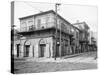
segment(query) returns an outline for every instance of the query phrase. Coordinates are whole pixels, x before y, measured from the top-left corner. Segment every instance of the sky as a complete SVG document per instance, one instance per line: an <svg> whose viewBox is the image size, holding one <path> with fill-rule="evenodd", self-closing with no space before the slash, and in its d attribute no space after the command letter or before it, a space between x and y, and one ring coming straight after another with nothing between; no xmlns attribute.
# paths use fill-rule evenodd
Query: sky
<svg viewBox="0 0 100 75"><path fill-rule="evenodd" d="M85 21L88 25L89 26L91 31L96 32L97 32L98 24L98 20L97 18L98 14L97 15L98 10L96 6L79 5L73 5L69 4L71 5L67 4L61 4L58 8L58 13L64 18L71 23L72 23L72 24L77 22L78 19L80 23L81 22ZM14 26L15 24L17 29L18 28L20 27L20 23L19 18L22 17L35 14L40 12L41 11L55 10L55 4L51 3L53 4L49 3L43 3L25 2L15 1L15 7L14 12L15 10L14 15Z"/></svg>

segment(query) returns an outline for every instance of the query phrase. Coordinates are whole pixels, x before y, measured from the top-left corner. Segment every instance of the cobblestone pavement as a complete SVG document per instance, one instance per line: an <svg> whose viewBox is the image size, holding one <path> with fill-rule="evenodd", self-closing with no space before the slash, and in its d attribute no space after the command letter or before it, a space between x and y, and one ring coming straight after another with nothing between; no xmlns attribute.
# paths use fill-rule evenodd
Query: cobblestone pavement
<svg viewBox="0 0 100 75"><path fill-rule="evenodd" d="M15 71L13 72L18 73L30 73L45 72L49 72L62 71L77 70L81 70L92 69L96 69L97 67L97 60L94 59L96 55L96 52L91 52L89 53L85 53L81 55L71 58L61 58L63 59L57 58L57 60L54 60L54 58L50 59L40 58L42 59L28 59L30 60L20 62L18 61L15 62L15 70L14 68Z"/></svg>

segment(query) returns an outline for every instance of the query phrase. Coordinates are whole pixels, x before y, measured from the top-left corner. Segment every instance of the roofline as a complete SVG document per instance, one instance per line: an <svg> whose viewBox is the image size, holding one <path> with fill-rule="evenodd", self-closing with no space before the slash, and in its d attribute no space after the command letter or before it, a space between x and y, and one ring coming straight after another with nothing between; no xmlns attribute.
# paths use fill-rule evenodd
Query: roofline
<svg viewBox="0 0 100 75"><path fill-rule="evenodd" d="M89 28L88 24L84 21L82 22L71 24L74 25L82 24L83 23L87 25L88 29L89 29Z"/></svg>
<svg viewBox="0 0 100 75"><path fill-rule="evenodd" d="M75 25L84 23L86 22L81 22L77 23L73 23L72 25Z"/></svg>
<svg viewBox="0 0 100 75"><path fill-rule="evenodd" d="M56 12L54 10L50 10L48 11L47 11L39 13L32 15L19 18L19 20L20 20L27 18L35 16L34 17L36 16L45 14L53 12L51 13L56 14ZM57 16L59 17L69 24L71 24L71 23L67 21L61 16L57 13Z"/></svg>
<svg viewBox="0 0 100 75"><path fill-rule="evenodd" d="M41 15L49 13L57 14L56 13L54 10L50 10L48 11L47 11L39 13L32 15L19 18L19 20L20 20L31 17ZM73 27L79 30L81 30L76 27L72 25L74 24L72 24L65 19L57 13L58 18L59 17L67 23Z"/></svg>
<svg viewBox="0 0 100 75"><path fill-rule="evenodd" d="M72 25L73 27L80 31L82 31L80 29Z"/></svg>
<svg viewBox="0 0 100 75"><path fill-rule="evenodd" d="M19 18L19 20L20 20L31 17L39 15L42 15L48 13L53 12L53 10L49 10L49 11L37 13L37 14L27 16Z"/></svg>

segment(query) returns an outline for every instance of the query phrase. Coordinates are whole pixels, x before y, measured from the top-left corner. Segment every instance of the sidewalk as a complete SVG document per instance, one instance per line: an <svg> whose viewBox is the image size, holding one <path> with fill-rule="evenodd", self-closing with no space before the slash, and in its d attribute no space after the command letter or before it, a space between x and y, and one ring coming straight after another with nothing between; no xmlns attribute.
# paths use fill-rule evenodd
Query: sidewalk
<svg viewBox="0 0 100 75"><path fill-rule="evenodd" d="M77 63L97 63L97 60L94 60L94 59L90 57L87 58L81 57L76 58L78 57L74 58L65 59L61 58L57 58L55 61L54 58L48 58L44 59L46 58L42 59L44 58L40 59L36 59L35 61L35 59L27 60L28 62L32 61L30 62L57 62L55 63L67 62L74 63L72 62Z"/></svg>
<svg viewBox="0 0 100 75"><path fill-rule="evenodd" d="M33 58L28 57L30 58L26 57L28 58L16 58L13 60L24 61L41 61L48 60L46 61L50 60L54 60L54 58L44 58L46 57L39 58L35 58L31 57ZM57 57L55 61L65 59L75 57L83 54L85 53L79 53L81 54L76 54L63 56L61 57Z"/></svg>
<svg viewBox="0 0 100 75"><path fill-rule="evenodd" d="M61 58L65 59L75 57L83 54L85 53L79 53L77 54L67 55Z"/></svg>
<svg viewBox="0 0 100 75"><path fill-rule="evenodd" d="M62 62L68 58L76 57L77 56L82 55L80 54L76 54L72 55L69 55L61 57L57 57L55 61L55 58L31 58L27 59L27 61L31 61L40 62ZM82 52L82 54L83 54L83 53Z"/></svg>
<svg viewBox="0 0 100 75"><path fill-rule="evenodd" d="M84 53L76 54L72 55L68 55L61 58L59 57L60 58L56 58L56 60L53 58L35 58L27 59L27 61L31 61L34 62L32 61L37 62L58 62L56 63L65 62L69 62L82 63L97 63L97 60L94 60L94 57L83 57L89 54L90 53L86 52Z"/></svg>

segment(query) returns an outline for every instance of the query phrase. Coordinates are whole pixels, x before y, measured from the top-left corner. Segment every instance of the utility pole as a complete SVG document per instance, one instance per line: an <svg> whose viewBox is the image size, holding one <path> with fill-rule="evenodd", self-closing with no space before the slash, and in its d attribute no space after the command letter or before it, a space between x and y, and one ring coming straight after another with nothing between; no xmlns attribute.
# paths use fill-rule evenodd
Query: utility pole
<svg viewBox="0 0 100 75"><path fill-rule="evenodd" d="M62 33L62 29L60 24L60 45L59 54L61 58L62 54L62 51L61 53L62 49L61 51L62 47L62 37L61 39Z"/></svg>
<svg viewBox="0 0 100 75"><path fill-rule="evenodd" d="M14 23L14 8L15 2L13 0L11 3L11 73L14 73L14 58L13 54L14 50L13 52L14 48L13 50L14 40L14 26L15 28Z"/></svg>
<svg viewBox="0 0 100 75"><path fill-rule="evenodd" d="M56 28L55 39L56 43L55 41L55 59L56 61L56 57L57 45L57 9L59 5L62 5L60 3L56 3L55 6L55 12L56 12L55 16L55 20Z"/></svg>

